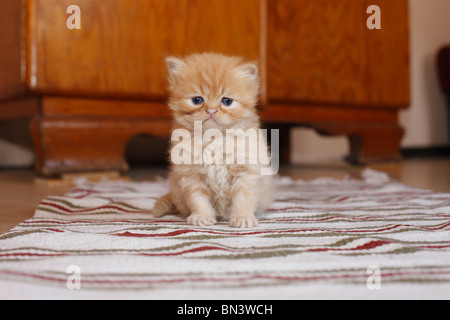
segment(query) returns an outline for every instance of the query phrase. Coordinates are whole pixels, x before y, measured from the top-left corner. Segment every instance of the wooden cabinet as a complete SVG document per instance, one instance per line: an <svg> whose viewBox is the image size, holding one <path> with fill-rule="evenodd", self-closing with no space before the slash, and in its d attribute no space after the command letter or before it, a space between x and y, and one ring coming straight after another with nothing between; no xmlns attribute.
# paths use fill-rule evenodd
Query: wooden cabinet
<svg viewBox="0 0 450 320"><path fill-rule="evenodd" d="M352 162L362 162L398 159L403 130L398 125L398 111L409 105L409 59L408 18L407 1L399 0L357 0L295 0L268 1L267 85L269 108L263 113L263 117L272 121L293 125L301 123L310 126L325 134L348 135L351 150L348 159ZM381 13L381 29L369 29L366 25L368 17L367 8L372 5L378 5Z"/></svg>
<svg viewBox="0 0 450 320"><path fill-rule="evenodd" d="M177 55L208 50L248 56L253 59L259 58L259 0L107 0L28 0L30 23L28 27L29 43L32 49L29 56L27 72L27 84L32 91L44 94L55 94L93 96L100 96L110 98L137 98L163 100L166 94L166 74L164 57L169 54ZM73 4L79 5L81 14L81 30L72 30L65 27L68 16L65 9Z"/></svg>
<svg viewBox="0 0 450 320"><path fill-rule="evenodd" d="M244 56L259 62L262 77L261 116L267 126L281 129L283 156L288 155L290 126L307 125L323 133L348 135L351 147L349 161L358 162L398 158L402 129L398 126L397 113L409 103L408 33L406 0L134 0L23 0L17 14L23 18L9 22L24 31L12 36L20 50L0 54L15 62L6 73L12 77L12 87L4 84L5 75L0 75L0 100L10 92L39 98L40 112L31 125L37 153L37 170L40 175L53 175L71 171L115 169L126 170L127 166L124 156L125 145L136 134L149 134L162 137L170 135L170 116L166 104L166 72L163 60L166 55L182 55L194 52L212 51ZM382 30L370 30L366 27L367 7L374 4L381 8ZM81 11L81 29L68 29L65 24L69 16L66 9L71 5L78 5ZM11 4L17 9L18 0L5 0Z"/></svg>
<svg viewBox="0 0 450 320"><path fill-rule="evenodd" d="M407 12L406 1L327 0L323 1L299 0L277 0L269 2L268 39L268 91L270 100L284 102L349 105L355 105L365 107L402 107L409 103L408 74L408 53ZM378 3L382 16L382 28L378 30L369 30L366 25L367 18L366 9L373 3Z"/></svg>

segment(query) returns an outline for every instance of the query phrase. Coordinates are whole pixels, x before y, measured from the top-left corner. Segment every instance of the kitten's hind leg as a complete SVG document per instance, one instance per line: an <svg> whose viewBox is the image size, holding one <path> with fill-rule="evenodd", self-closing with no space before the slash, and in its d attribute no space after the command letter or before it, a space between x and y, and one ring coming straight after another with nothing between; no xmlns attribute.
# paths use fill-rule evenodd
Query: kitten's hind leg
<svg viewBox="0 0 450 320"><path fill-rule="evenodd" d="M165 215L177 213L174 205L170 198L170 194L169 193L165 195L158 199L154 206L152 213L155 217L161 217Z"/></svg>

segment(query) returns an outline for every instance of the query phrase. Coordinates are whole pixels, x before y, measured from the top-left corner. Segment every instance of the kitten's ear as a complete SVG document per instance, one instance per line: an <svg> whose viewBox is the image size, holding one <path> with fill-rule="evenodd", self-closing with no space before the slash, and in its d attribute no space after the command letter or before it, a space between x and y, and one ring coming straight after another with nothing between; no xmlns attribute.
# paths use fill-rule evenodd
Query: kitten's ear
<svg viewBox="0 0 450 320"><path fill-rule="evenodd" d="M258 77L258 68L257 64L253 62L249 62L239 67L239 70L243 76L251 80L256 81L257 81Z"/></svg>
<svg viewBox="0 0 450 320"><path fill-rule="evenodd" d="M182 60L178 58L174 57L167 57L165 60L167 69L168 71L168 78L170 83L174 82L175 77L180 74L180 71L183 66L185 66L185 62Z"/></svg>

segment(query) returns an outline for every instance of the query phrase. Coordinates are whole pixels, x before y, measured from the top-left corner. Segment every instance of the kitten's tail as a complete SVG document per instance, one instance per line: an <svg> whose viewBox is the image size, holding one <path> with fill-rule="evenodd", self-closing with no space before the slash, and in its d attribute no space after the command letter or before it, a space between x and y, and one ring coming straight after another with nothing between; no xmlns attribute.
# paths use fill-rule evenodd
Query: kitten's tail
<svg viewBox="0 0 450 320"><path fill-rule="evenodd" d="M159 198L155 204L152 212L155 217L161 217L165 215L170 214L175 212L175 207L170 198L170 194L167 194Z"/></svg>

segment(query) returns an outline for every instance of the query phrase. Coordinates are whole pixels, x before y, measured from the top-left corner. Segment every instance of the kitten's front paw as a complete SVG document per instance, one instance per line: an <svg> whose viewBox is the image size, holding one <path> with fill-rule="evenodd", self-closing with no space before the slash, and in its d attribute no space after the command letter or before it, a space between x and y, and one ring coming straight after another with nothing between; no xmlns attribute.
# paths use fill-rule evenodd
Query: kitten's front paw
<svg viewBox="0 0 450 320"><path fill-rule="evenodd" d="M229 225L230 227L243 228L247 228L256 227L258 224L256 217L252 215L253 216L235 216L230 217L229 221Z"/></svg>
<svg viewBox="0 0 450 320"><path fill-rule="evenodd" d="M191 214L187 219L187 223L191 225L198 226L210 226L215 224L216 223L216 219L207 215Z"/></svg>

